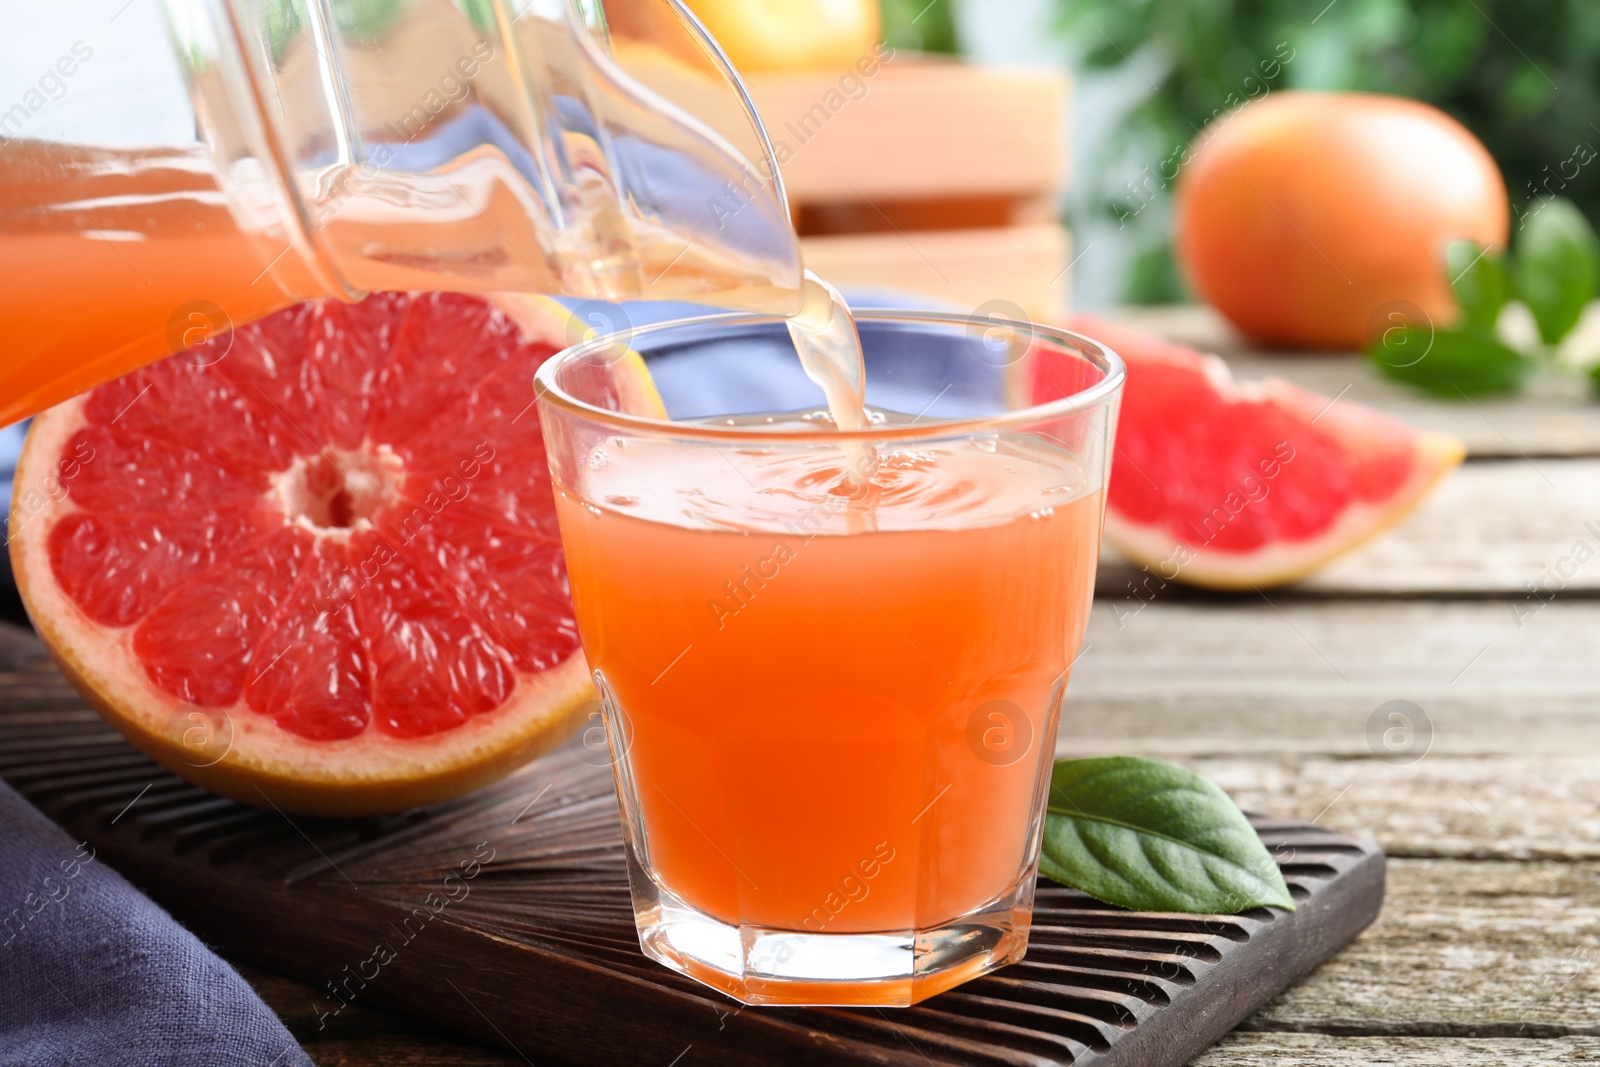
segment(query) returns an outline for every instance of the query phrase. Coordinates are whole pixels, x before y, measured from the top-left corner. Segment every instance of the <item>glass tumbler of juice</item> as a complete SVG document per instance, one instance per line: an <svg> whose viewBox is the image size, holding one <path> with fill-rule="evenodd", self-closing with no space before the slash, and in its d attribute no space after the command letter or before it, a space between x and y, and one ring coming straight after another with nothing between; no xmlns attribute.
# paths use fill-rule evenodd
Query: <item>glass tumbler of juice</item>
<svg viewBox="0 0 1600 1067"><path fill-rule="evenodd" d="M782 319L736 314L646 327L569 348L538 371L539 400L579 630L600 697L619 795L638 931L647 955L749 1004L908 1005L1023 956L1029 929L1044 808L1059 713L1092 598L1111 440L1123 373L1117 356L1087 339L1042 327L928 313L868 312L857 316L866 369L867 430L835 430L819 391L802 372ZM1052 399L1030 405L1031 382L1053 382Z"/></svg>

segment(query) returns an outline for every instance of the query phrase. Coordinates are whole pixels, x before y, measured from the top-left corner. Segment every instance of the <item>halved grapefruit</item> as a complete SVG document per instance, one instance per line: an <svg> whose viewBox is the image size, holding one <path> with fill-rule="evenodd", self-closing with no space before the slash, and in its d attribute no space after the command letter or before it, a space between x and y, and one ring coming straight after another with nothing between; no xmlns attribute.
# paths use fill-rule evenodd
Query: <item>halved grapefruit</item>
<svg viewBox="0 0 1600 1067"><path fill-rule="evenodd" d="M1068 327L1112 347L1128 364L1105 521L1105 538L1122 556L1168 580L1219 589L1263 588L1296 581L1403 520L1465 456L1463 442L1443 434L1419 431L1361 405L1313 394L1284 381L1236 382L1221 360L1137 330L1079 316ZM1030 365L1030 388L1035 401L1061 395L1074 387L1075 365L1051 363L1047 353Z"/></svg>
<svg viewBox="0 0 1600 1067"><path fill-rule="evenodd" d="M567 342L568 318L557 304L534 298L394 293L347 305L332 300L297 305L85 394L37 417L18 468L10 550L19 588L43 641L86 698L135 745L188 780L247 803L324 816L397 811L456 795L502 775L556 743L592 696L573 618L532 382L537 365Z"/></svg>

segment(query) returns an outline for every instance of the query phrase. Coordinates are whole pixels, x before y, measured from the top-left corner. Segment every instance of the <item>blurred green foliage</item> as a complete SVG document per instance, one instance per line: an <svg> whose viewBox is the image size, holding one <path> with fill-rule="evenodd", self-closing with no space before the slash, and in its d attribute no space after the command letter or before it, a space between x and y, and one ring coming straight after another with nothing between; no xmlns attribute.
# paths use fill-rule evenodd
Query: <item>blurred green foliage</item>
<svg viewBox="0 0 1600 1067"><path fill-rule="evenodd" d="M954 18L954 0L880 0L885 41L894 48L928 52L954 52L958 50Z"/></svg>
<svg viewBox="0 0 1600 1067"><path fill-rule="evenodd" d="M1600 238L1582 213L1567 199L1551 196L1526 214L1509 251L1491 252L1467 240L1452 242L1446 251L1444 267L1461 310L1459 320L1440 329L1430 322L1419 322L1403 302L1391 303L1383 330L1368 347L1368 355L1384 375L1450 400L1477 394L1509 393L1520 389L1540 366L1559 373L1566 368L1558 350L1600 291ZM1535 320L1539 340L1511 345L1498 329L1502 310L1511 299L1521 299ZM1600 363L1586 371L1590 381L1600 388Z"/></svg>
<svg viewBox="0 0 1600 1067"><path fill-rule="evenodd" d="M1399 94L1429 101L1459 119L1484 141L1504 172L1516 220L1527 213L1533 200L1559 194L1573 201L1592 220L1600 219L1600 53L1600 3L1591 0L1075 0L1055 0L1060 28L1078 57L1079 69L1119 70L1141 99L1117 129L1106 160L1079 162L1079 180L1098 184L1076 202L1121 223L1137 249L1127 299L1154 303L1182 298L1182 288L1171 258L1166 205L1172 183L1148 180L1177 146L1189 142L1213 115L1249 95L1247 79L1260 76L1260 63L1286 44L1294 56L1267 88L1357 89Z"/></svg>

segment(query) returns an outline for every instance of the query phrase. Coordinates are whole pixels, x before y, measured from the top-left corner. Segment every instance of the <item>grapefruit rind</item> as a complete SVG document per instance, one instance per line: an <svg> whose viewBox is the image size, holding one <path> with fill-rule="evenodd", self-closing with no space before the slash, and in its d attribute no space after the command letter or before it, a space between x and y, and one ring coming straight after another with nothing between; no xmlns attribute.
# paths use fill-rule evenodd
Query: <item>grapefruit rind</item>
<svg viewBox="0 0 1600 1067"><path fill-rule="evenodd" d="M1404 521L1466 457L1465 444L1451 435L1413 429L1369 409L1312 393L1281 379L1237 380L1223 359L1123 327L1086 320L1074 325L1089 336L1109 335L1135 375L1140 368L1164 364L1198 373L1224 403L1246 402L1271 404L1307 425L1326 418L1323 425L1351 449L1403 433L1410 441L1410 470L1406 480L1383 500L1348 505L1330 526L1312 539L1278 541L1250 551L1228 551L1205 547L1176 536L1167 526L1134 522L1117 511L1114 493L1108 502L1104 528L1105 541L1129 562L1146 568L1166 580L1223 591L1257 590L1297 582Z"/></svg>
<svg viewBox="0 0 1600 1067"><path fill-rule="evenodd" d="M627 346L616 360L611 378L618 391L618 410L627 414L658 421L670 421L663 399L655 386L646 362L637 350ZM567 318L571 324L584 326L583 332L568 334L566 348L592 341L605 335L565 312L565 308L548 298L518 294L496 294L495 301L527 332L534 336L544 336L539 331L549 322L551 309Z"/></svg>
<svg viewBox="0 0 1600 1067"><path fill-rule="evenodd" d="M595 701L591 679L581 649L550 670L524 675L507 703L445 732L418 739L395 738L372 729L350 739L310 743L282 729L270 718L242 706L203 710L215 727L207 746L186 744L189 707L151 683L128 648L134 626L116 629L95 624L63 593L54 578L48 551L50 529L77 508L67 495L26 516L14 505L9 522L10 555L19 592L49 653L80 694L138 749L181 778L246 804L302 814L351 817L392 812L441 801L489 783L557 745ZM85 424L86 394L49 410L34 419L16 473L16 485L44 484L71 437ZM496 294L494 301L529 335L565 348L569 317L559 304L541 297ZM629 352L633 402L646 409L661 407L642 359Z"/></svg>
<svg viewBox="0 0 1600 1067"><path fill-rule="evenodd" d="M1464 459L1467 450L1459 439L1436 432L1421 432L1417 441L1412 475L1400 490L1381 504L1359 504L1346 509L1328 530L1312 540L1276 543L1250 552L1221 552L1184 544L1162 526L1136 524L1107 509L1104 532L1105 540L1130 563L1150 569L1166 579L1199 587L1225 591L1242 591L1281 586L1302 580L1337 558L1356 549L1403 522Z"/></svg>

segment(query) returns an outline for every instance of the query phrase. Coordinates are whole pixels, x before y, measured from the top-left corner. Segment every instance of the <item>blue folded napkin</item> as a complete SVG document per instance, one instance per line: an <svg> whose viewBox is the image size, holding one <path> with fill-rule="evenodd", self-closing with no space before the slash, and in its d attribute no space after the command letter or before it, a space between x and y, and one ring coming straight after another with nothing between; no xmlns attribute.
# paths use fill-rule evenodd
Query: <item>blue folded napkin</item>
<svg viewBox="0 0 1600 1067"><path fill-rule="evenodd" d="M0 428L0 503L9 507L12 491L12 478L25 436L26 422Z"/></svg>
<svg viewBox="0 0 1600 1067"><path fill-rule="evenodd" d="M310 1067L312 1061L240 975L114 871L85 843L76 842L0 781L0 1064L16 1067Z"/></svg>

